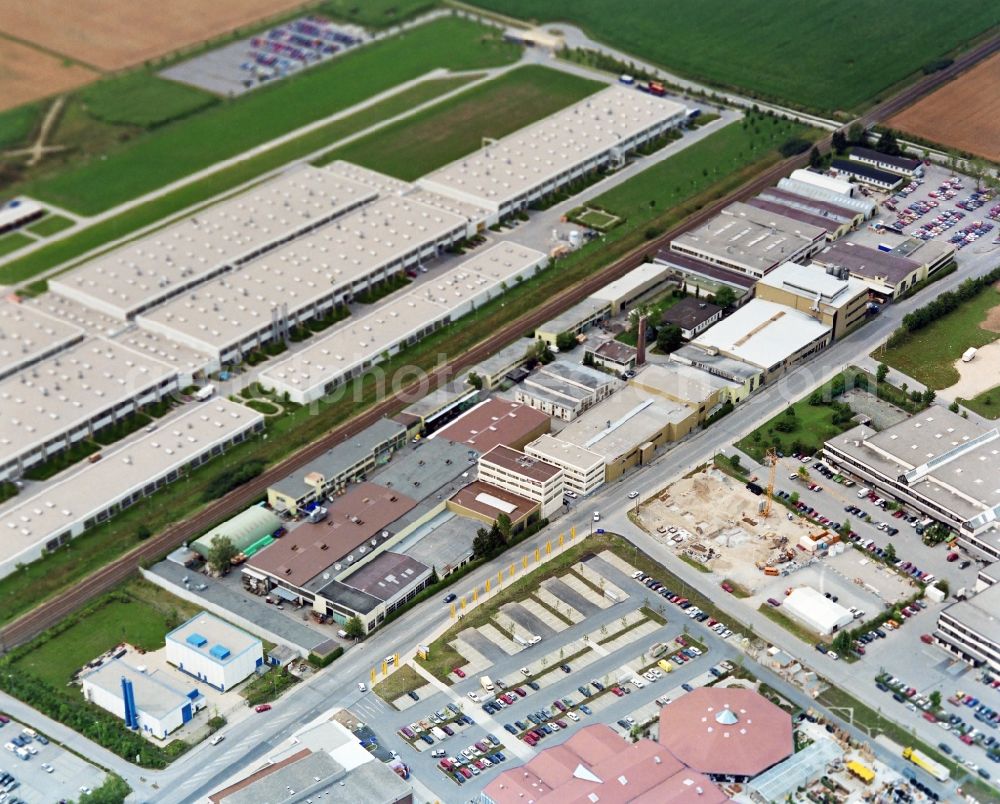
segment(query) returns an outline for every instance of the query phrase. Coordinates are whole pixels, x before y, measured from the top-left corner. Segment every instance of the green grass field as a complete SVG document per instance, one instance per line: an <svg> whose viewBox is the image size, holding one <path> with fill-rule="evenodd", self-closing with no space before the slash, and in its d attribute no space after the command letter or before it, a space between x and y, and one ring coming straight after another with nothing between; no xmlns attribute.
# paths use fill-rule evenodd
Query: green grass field
<svg viewBox="0 0 1000 804"><path fill-rule="evenodd" d="M370 28L383 28L403 22L431 9L437 5L437 0L328 0L317 10L336 19L344 20Z"/></svg>
<svg viewBox="0 0 1000 804"><path fill-rule="evenodd" d="M587 202L627 219L627 225L635 227L656 216L660 210L668 208L732 171L774 150L786 140L795 137L815 138L816 132L798 124L776 118L750 115L742 121L730 124L680 152L648 168L631 179Z"/></svg>
<svg viewBox="0 0 1000 804"><path fill-rule="evenodd" d="M185 117L220 102L218 97L205 91L161 78L145 72L134 72L95 83L82 90L79 95L81 101L85 104L87 113L103 122L152 128L175 119Z"/></svg>
<svg viewBox="0 0 1000 804"><path fill-rule="evenodd" d="M822 111L856 110L920 69L922 65L958 48L1000 22L1000 6L986 6L977 0L956 0L949 4L933 0L914 0L903 9L895 5L825 0L804 3L793 0L773 0L763 3L746 0L634 0L625 6L614 0L551 0L543 4L533 0L473 0L476 5L527 20L576 23L596 39L685 76Z"/></svg>
<svg viewBox="0 0 1000 804"><path fill-rule="evenodd" d="M557 111L600 89L600 83L538 66L528 66L519 68L489 82L481 84L418 114L383 129L363 139L331 152L325 160L343 159L372 168L405 180L412 180L480 148L484 137L499 138Z"/></svg>
<svg viewBox="0 0 1000 804"><path fill-rule="evenodd" d="M981 347L1000 338L1000 333L989 332L980 327L990 309L1000 305L1000 291L987 287L975 298L960 305L956 310L915 333L908 335L902 345L872 353L877 359L936 390L947 388L960 380L959 374L953 365L968 347Z"/></svg>
<svg viewBox="0 0 1000 804"><path fill-rule="evenodd" d="M581 223L595 229L604 230L609 228L621 219L617 216L600 210L588 209L575 217Z"/></svg>
<svg viewBox="0 0 1000 804"><path fill-rule="evenodd" d="M959 399L961 405L988 419L995 420L1000 418L1000 384L998 386L987 390L970 399Z"/></svg>
<svg viewBox="0 0 1000 804"><path fill-rule="evenodd" d="M0 283L23 282L41 272L71 260L110 241L123 237L139 229L153 224L165 217L209 200L288 162L302 157L378 122L404 113L414 107L455 89L470 81L473 77L463 77L427 80L356 113L340 119L253 158L239 163L202 180L132 209L101 223L91 226L72 236L42 248L28 256L0 267Z"/></svg>
<svg viewBox="0 0 1000 804"><path fill-rule="evenodd" d="M40 236L47 237L62 231L74 225L74 222L70 219L61 215L49 214L41 220L34 224L28 227L30 231Z"/></svg>
<svg viewBox="0 0 1000 804"><path fill-rule="evenodd" d="M31 238L19 232L13 232L0 237L0 256L10 253L34 242Z"/></svg>
<svg viewBox="0 0 1000 804"><path fill-rule="evenodd" d="M133 580L121 588L124 599L112 598L91 613L83 616L56 637L41 644L18 660L14 665L34 674L56 687L62 687L68 683L75 671L104 652L123 642L151 651L164 647L164 634L198 612L198 608L145 581Z"/></svg>
<svg viewBox="0 0 1000 804"><path fill-rule="evenodd" d="M23 106L0 112L0 150L10 149L26 145L41 117L41 106L37 104L28 104Z"/></svg>
<svg viewBox="0 0 1000 804"><path fill-rule="evenodd" d="M509 63L517 58L519 49L484 27L464 19L448 17L360 49L331 62L155 130L109 151L106 158L92 158L89 162L28 183L24 190L33 196L83 214L100 212L314 121L337 112L437 68L472 70Z"/></svg>

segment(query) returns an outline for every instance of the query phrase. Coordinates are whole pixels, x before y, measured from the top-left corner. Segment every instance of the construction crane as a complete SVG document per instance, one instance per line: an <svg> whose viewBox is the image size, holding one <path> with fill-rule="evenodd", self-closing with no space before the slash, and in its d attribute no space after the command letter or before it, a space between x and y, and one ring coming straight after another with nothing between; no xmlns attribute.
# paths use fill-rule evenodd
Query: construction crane
<svg viewBox="0 0 1000 804"><path fill-rule="evenodd" d="M765 457L765 461L769 469L769 476L766 491L766 498L762 512L765 518L770 517L778 462L776 451L772 447L767 450Z"/></svg>

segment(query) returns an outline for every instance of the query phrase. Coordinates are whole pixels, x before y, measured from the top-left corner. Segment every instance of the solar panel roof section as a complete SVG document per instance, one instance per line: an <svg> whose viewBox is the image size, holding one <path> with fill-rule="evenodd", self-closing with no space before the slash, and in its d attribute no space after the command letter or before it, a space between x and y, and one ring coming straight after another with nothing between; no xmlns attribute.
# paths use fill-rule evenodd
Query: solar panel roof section
<svg viewBox="0 0 1000 804"><path fill-rule="evenodd" d="M90 261L72 271L48 282L52 291L85 304L115 318L127 319L320 225L374 200L378 194L373 188L324 169L302 166Z"/></svg>

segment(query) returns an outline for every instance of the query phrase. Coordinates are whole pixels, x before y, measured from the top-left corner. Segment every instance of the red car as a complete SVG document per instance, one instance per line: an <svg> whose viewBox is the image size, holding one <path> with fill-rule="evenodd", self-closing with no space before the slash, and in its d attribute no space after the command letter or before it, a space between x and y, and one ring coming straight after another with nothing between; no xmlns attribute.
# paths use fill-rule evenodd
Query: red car
<svg viewBox="0 0 1000 804"><path fill-rule="evenodd" d="M953 562L958 560L960 556L957 552L952 552L947 555L946 561Z"/></svg>
<svg viewBox="0 0 1000 804"><path fill-rule="evenodd" d="M255 707L255 711L258 713L265 712L271 710L271 704L260 704Z"/></svg>
<svg viewBox="0 0 1000 804"><path fill-rule="evenodd" d="M624 693L620 687L616 686L611 690L614 695L618 697L623 697L625 693Z"/></svg>
<svg viewBox="0 0 1000 804"><path fill-rule="evenodd" d="M452 672L457 676L460 678L464 678L467 676L461 668L454 668Z"/></svg>
<svg viewBox="0 0 1000 804"><path fill-rule="evenodd" d="M460 767L459 770L466 779L470 779L473 775L471 771L466 767Z"/></svg>
<svg viewBox="0 0 1000 804"><path fill-rule="evenodd" d="M516 687L514 690L515 694L522 698L526 697L527 693L524 689L520 687Z"/></svg>
<svg viewBox="0 0 1000 804"><path fill-rule="evenodd" d="M924 712L923 717L930 722L935 723L938 721L934 713L930 712Z"/></svg>
<svg viewBox="0 0 1000 804"><path fill-rule="evenodd" d="M732 593L733 591L733 587L727 582L722 582L721 584L721 588L728 593Z"/></svg>
<svg viewBox="0 0 1000 804"><path fill-rule="evenodd" d="M933 637L928 634L923 634L920 638L923 643L927 644L933 644Z"/></svg>

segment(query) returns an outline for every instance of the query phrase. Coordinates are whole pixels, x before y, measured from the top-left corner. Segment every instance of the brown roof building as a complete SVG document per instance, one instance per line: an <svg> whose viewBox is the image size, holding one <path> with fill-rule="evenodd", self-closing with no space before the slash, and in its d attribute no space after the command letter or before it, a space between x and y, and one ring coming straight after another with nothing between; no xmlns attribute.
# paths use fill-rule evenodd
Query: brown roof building
<svg viewBox="0 0 1000 804"><path fill-rule="evenodd" d="M566 742L541 751L528 764L502 772L483 791L481 800L495 804L594 804L685 804L696 801L700 804L719 804L728 800L725 794L704 775L686 768L659 744L642 738L635 743L626 743L608 725L596 724L577 731Z"/></svg>
<svg viewBox="0 0 1000 804"><path fill-rule="evenodd" d="M661 710L659 725L659 742L689 768L708 775L721 776L754 777L791 755L793 748L791 716L753 690L731 687L701 687L686 694Z"/></svg>
<svg viewBox="0 0 1000 804"><path fill-rule="evenodd" d="M381 541L381 532L390 523L398 519L417 505L416 501L396 490L372 483L364 482L352 486L329 507L327 519L314 524L308 523L296 527L285 536L253 556L246 564L253 569L271 576L289 585L301 587L332 565L359 549L374 537Z"/></svg>
<svg viewBox="0 0 1000 804"><path fill-rule="evenodd" d="M522 450L524 445L549 431L549 416L524 404L501 399L491 399L478 405L435 434L434 438L445 438L451 441L465 444L483 454L499 444Z"/></svg>
<svg viewBox="0 0 1000 804"><path fill-rule="evenodd" d="M691 340L721 318L723 311L722 307L695 297L689 296L681 300L664 311L661 318L662 323L675 325L681 329L683 335L686 339Z"/></svg>
<svg viewBox="0 0 1000 804"><path fill-rule="evenodd" d="M506 514L516 528L539 508L539 503L479 480L463 488L448 501L447 507L461 515L476 519L487 524L493 523L501 513Z"/></svg>

